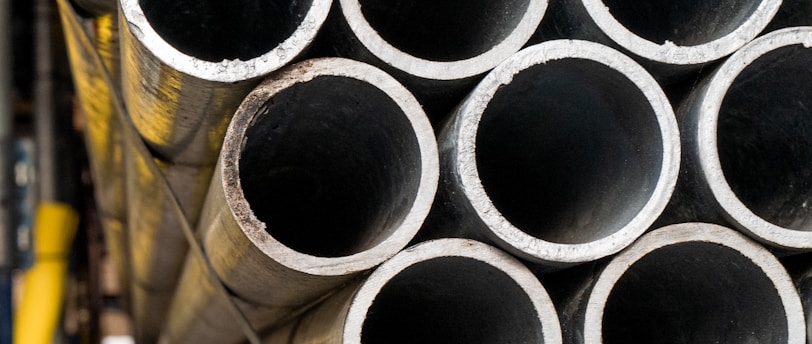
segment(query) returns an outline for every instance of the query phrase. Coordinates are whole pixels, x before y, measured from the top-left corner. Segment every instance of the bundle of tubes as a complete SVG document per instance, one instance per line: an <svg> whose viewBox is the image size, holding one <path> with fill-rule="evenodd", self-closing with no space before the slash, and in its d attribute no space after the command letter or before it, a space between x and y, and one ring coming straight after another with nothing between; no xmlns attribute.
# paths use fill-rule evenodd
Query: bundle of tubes
<svg viewBox="0 0 812 344"><path fill-rule="evenodd" d="M806 343L812 298L812 28L812 8L801 0L697 1L547 0L498 1L358 0L250 1L59 0L79 102L88 120L87 141L110 250L126 284L138 342L148 343L630 343Z"/></svg>

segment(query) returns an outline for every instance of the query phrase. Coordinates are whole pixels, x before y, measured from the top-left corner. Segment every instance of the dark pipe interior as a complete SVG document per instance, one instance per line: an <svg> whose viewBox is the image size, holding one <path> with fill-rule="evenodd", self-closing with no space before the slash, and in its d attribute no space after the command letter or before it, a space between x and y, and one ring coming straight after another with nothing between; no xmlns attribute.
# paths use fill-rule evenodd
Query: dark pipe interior
<svg viewBox="0 0 812 344"><path fill-rule="evenodd" d="M419 263L408 268L397 275L384 286L368 311L362 330L362 342L367 344L446 343L543 343L543 336L537 313L526 293L507 275L487 264L469 258L455 257L446 257Z"/></svg>
<svg viewBox="0 0 812 344"><path fill-rule="evenodd" d="M705 1L701 0L658 0L642 1L602 0L616 20L632 32L645 39L660 44L669 41L681 46L691 46L703 44L720 38L732 32L746 21L756 10L762 1L756 0L745 1L735 0Z"/></svg>
<svg viewBox="0 0 812 344"><path fill-rule="evenodd" d="M289 1L285 0L240 0L218 1L192 0L138 0L149 23L164 40L183 53L209 62L219 62L225 59L233 59L248 60L260 56L273 49L291 35L303 20L311 6L312 0Z"/></svg>
<svg viewBox="0 0 812 344"><path fill-rule="evenodd" d="M812 86L812 50L799 45L779 49L764 55L749 66L737 77L725 97L719 114L718 131L718 147L721 166L728 184L740 200L755 214L776 225L800 231L812 231Z"/></svg>
<svg viewBox="0 0 812 344"><path fill-rule="evenodd" d="M257 218L266 224L268 233L294 250L316 256L332 257L349 255L371 247L392 234L410 210L419 186L421 167L419 146L409 121L395 102L379 89L356 79L322 76L308 82L296 84L272 97L247 130L240 162L240 178L244 194Z"/></svg>
<svg viewBox="0 0 812 344"><path fill-rule="evenodd" d="M515 226L531 235L550 242L574 244L594 241L612 234L627 224L649 200L659 178L662 161L662 142L659 126L652 108L640 90L624 75L603 65L587 60L568 59L548 62L522 71L508 84L498 90L483 115L477 134L477 166L484 188L498 210Z"/></svg>
<svg viewBox="0 0 812 344"><path fill-rule="evenodd" d="M761 269L748 258L729 248L708 243L693 242L670 246L654 251L632 265L614 287L607 302L603 319L603 339L606 344L665 343L786 343L788 326L784 309L774 286Z"/></svg>
<svg viewBox="0 0 812 344"><path fill-rule="evenodd" d="M433 61L451 61L462 60L482 54L508 37L526 12L529 0L510 1L480 0L437 1L431 0L358 0L363 14L371 27L379 33L382 38L400 50L417 57Z"/></svg>

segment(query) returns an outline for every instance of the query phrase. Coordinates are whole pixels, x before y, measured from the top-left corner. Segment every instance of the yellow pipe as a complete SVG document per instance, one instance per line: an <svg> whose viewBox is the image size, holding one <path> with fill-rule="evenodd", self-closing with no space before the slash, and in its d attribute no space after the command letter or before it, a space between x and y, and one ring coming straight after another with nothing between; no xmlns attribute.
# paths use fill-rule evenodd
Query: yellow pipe
<svg viewBox="0 0 812 344"><path fill-rule="evenodd" d="M64 295L67 266L67 258L71 243L78 225L79 216L70 206L60 203L41 203L37 210L34 226L34 249L35 257L34 266L24 274L24 287L21 304L16 313L14 324L14 344L49 344L52 340L60 318Z"/></svg>

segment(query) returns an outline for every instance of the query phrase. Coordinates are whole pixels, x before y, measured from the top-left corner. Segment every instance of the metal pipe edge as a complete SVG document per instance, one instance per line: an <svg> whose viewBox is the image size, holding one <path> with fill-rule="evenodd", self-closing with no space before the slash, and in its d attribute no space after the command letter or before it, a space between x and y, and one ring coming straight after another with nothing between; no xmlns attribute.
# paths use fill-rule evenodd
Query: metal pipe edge
<svg viewBox="0 0 812 344"><path fill-rule="evenodd" d="M430 124L416 99L395 79L373 66L342 58L322 58L302 62L282 69L272 75L245 98L230 124L198 227L203 247L217 275L251 318L252 310L274 316L255 316L252 325L256 328L271 326L295 309L304 307L360 274L378 265L406 246L418 230L431 207L439 174L436 141ZM193 292L181 286L170 310L170 322L162 340L168 342L189 342L214 336L225 343L239 340L239 333L221 321L217 330L200 326L200 314L216 314L217 302L206 302L206 292ZM181 284L196 288L197 273L187 269L181 278Z"/></svg>
<svg viewBox="0 0 812 344"><path fill-rule="evenodd" d="M790 276L775 256L759 244L734 230L717 225L702 223L685 223L663 227L646 234L619 254L583 272L578 285L568 288L568 297L558 299L559 314L566 343L636 343L686 340L696 342L731 341L739 342L804 343L806 338L803 310L799 296Z"/></svg>
<svg viewBox="0 0 812 344"><path fill-rule="evenodd" d="M335 2L323 36L317 46L321 46L324 55L346 57L372 64L384 70L406 86L422 104L433 123L437 123L450 112L454 105L480 80L483 75L523 47L539 25L547 7L547 0L525 0L517 2L487 1L448 3L393 2L361 0L344 0Z"/></svg>
<svg viewBox="0 0 812 344"><path fill-rule="evenodd" d="M454 341L488 343L524 342L549 344L562 342L560 325L553 305L543 286L530 271L515 258L496 248L470 239L440 239L420 243L399 253L376 269L368 276L348 286L303 316L265 337L262 342L267 344L288 343L382 343L447 342Z"/></svg>
<svg viewBox="0 0 812 344"><path fill-rule="evenodd" d="M812 27L797 27L778 30L754 40L729 58L710 75L699 83L678 110L679 123L683 137L683 166L679 183L672 203L659 221L659 225L698 220L730 226L738 229L782 255L812 250L812 212L809 207L809 156L812 152L812 144L807 133L812 123L804 103L810 94L807 85L812 76L806 67L812 57Z"/></svg>
<svg viewBox="0 0 812 344"><path fill-rule="evenodd" d="M236 6L210 1L171 1L120 0L123 74L123 94L133 122L140 134L159 158L168 162L186 165L213 165L216 161L229 120L245 95L259 83L262 77L293 61L310 45L328 14L332 0L297 1L289 11L274 3L258 3L253 6ZM199 14L218 12L207 21L201 21Z"/></svg>
<svg viewBox="0 0 812 344"><path fill-rule="evenodd" d="M529 261L557 269L598 259L618 252L644 233L664 209L676 184L680 161L680 140L676 120L669 101L655 80L632 59L608 47L587 41L555 40L526 48L493 70L461 104L445 124L439 137L441 160L441 182L437 200L418 238L467 237L491 243Z"/></svg>

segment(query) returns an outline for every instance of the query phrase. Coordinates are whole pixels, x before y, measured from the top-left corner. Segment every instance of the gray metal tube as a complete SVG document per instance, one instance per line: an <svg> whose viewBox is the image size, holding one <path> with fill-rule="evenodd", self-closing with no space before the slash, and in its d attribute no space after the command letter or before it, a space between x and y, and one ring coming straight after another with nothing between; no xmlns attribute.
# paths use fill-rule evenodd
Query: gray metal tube
<svg viewBox="0 0 812 344"><path fill-rule="evenodd" d="M427 237L458 236L475 238L490 242L523 258L556 268L594 260L615 253L631 243L649 227L665 207L676 183L680 157L679 137L676 121L668 99L653 78L631 59L610 48L592 42L561 40L539 44L521 51L491 72L461 104L440 133L442 181L439 198L421 234Z"/></svg>
<svg viewBox="0 0 812 344"><path fill-rule="evenodd" d="M302 307L390 257L405 246L417 232L430 208L436 189L438 174L437 148L432 129L419 104L407 90L384 72L363 63L339 58L327 58L306 61L286 68L266 80L245 99L232 120L206 201L199 226L202 245L217 275L238 300L257 308L258 313L277 311L273 317L258 317L251 319L255 328L268 327L293 309ZM193 268L183 274L162 340L173 343L190 343L202 341L231 342L239 339L239 331L230 320L213 322L201 320L223 318L222 305L198 285L205 283Z"/></svg>
<svg viewBox="0 0 812 344"><path fill-rule="evenodd" d="M568 343L679 343L690 342L703 343L724 342L747 343L791 343L800 344L805 342L805 325L801 301L789 275L779 261L761 245L730 229L712 224L686 223L661 228L645 235L606 264L596 268L583 280L584 284L568 289L577 292L561 305L562 325Z"/></svg>
<svg viewBox="0 0 812 344"><path fill-rule="evenodd" d="M122 14L121 27L123 88L122 92L132 120L140 134L160 159L171 163L189 165L213 165L216 161L229 119L247 93L259 83L261 77L289 63L308 47L324 21L330 8L331 0L307 0L289 3L240 1L234 2L187 0L120 0Z"/></svg>
<svg viewBox="0 0 812 344"><path fill-rule="evenodd" d="M812 60L812 27L799 27L780 30L757 39L732 56L711 75L699 84L679 110L685 148L683 177L673 202L661 223L674 223L698 219L736 227L760 242L783 251L812 251L812 162L809 158L812 154L812 120L808 102L812 95L809 85L812 75L808 67Z"/></svg>
<svg viewBox="0 0 812 344"><path fill-rule="evenodd" d="M353 283L302 317L269 335L263 342L269 344L322 343L326 344L391 343L561 343L562 339L558 316L545 289L532 273L515 258L491 246L467 239L442 239L422 243L401 252L383 264L366 279Z"/></svg>
<svg viewBox="0 0 812 344"><path fill-rule="evenodd" d="M393 75L413 92L425 107L432 119L447 115L456 102L464 96L481 76L509 57L524 45L536 30L547 8L547 0L496 1L492 0L442 1L417 0L399 1L372 0L340 0L331 20L329 35L332 53L373 64Z"/></svg>
<svg viewBox="0 0 812 344"><path fill-rule="evenodd" d="M679 66L696 66L719 59L731 54L758 35L770 22L781 4L782 0L669 1L653 1L639 2L615 0L564 0L551 9L551 18L544 26L543 33L547 38L574 37L591 40L605 44L613 44L642 58L662 65ZM680 70L672 67L669 71Z"/></svg>

